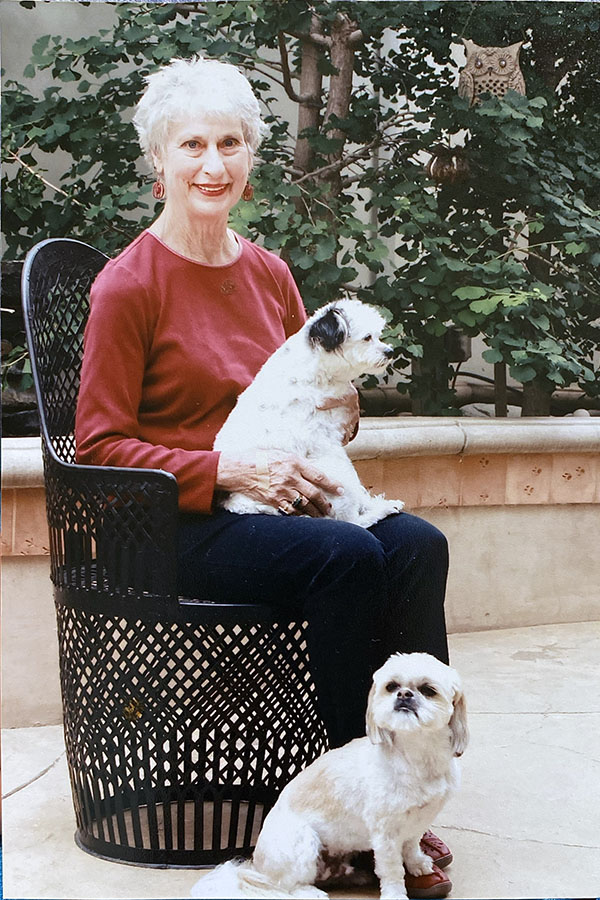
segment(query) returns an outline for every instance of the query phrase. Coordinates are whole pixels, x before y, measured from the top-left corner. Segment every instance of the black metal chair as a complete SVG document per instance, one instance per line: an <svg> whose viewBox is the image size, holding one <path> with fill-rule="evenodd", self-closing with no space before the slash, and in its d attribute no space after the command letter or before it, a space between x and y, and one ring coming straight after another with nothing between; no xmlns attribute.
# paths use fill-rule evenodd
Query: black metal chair
<svg viewBox="0 0 600 900"><path fill-rule="evenodd" d="M22 286L25 322L40 413L50 545L51 572L57 616L65 738L77 827L75 839L82 848L99 856L143 865L208 867L236 855L250 855L263 818L285 783L327 748L308 665L304 623L278 616L266 605L216 604L205 598L181 598L177 595L175 551L178 501L176 478L163 471L79 465L75 463L74 421L90 285L108 257L75 239L50 239L39 244L26 256Z"/></svg>

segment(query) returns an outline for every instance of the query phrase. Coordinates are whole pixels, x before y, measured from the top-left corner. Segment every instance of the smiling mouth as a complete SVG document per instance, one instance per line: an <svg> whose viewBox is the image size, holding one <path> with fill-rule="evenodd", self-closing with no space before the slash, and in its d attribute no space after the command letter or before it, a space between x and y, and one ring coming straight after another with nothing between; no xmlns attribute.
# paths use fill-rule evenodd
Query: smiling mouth
<svg viewBox="0 0 600 900"><path fill-rule="evenodd" d="M207 196L217 196L223 193L228 189L228 185L220 185L216 186L200 185L197 184L193 186L198 189L201 193Z"/></svg>

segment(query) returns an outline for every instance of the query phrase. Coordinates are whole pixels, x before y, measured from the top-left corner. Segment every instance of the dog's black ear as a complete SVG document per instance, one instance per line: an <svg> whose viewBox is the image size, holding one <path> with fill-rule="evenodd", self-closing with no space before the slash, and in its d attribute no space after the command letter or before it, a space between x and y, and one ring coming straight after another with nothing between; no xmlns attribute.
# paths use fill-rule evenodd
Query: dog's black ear
<svg viewBox="0 0 600 900"><path fill-rule="evenodd" d="M326 313L316 319L309 329L309 339L312 344L320 344L325 350L330 352L336 350L344 341L347 335L347 324L342 312L334 307L329 309Z"/></svg>

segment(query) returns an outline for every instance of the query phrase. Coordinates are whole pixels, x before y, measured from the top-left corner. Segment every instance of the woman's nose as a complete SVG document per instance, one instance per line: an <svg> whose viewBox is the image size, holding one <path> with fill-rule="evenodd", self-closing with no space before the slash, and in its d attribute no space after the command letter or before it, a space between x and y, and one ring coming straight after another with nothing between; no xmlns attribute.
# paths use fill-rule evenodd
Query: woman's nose
<svg viewBox="0 0 600 900"><path fill-rule="evenodd" d="M209 145L206 149L202 157L202 168L205 173L213 176L218 175L223 173L224 169L223 161L220 153L218 147Z"/></svg>

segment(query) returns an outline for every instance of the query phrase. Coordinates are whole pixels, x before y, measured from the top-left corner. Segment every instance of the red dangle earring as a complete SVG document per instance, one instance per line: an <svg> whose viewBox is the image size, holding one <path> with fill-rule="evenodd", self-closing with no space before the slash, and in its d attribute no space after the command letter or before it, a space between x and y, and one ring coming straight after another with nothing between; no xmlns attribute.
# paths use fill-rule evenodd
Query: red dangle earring
<svg viewBox="0 0 600 900"><path fill-rule="evenodd" d="M254 194L254 190L253 186L249 183L247 183L242 193L242 199L245 201L252 201Z"/></svg>
<svg viewBox="0 0 600 900"><path fill-rule="evenodd" d="M163 200L165 196L165 185L159 177L153 184L152 189L152 195L154 199L159 200Z"/></svg>

